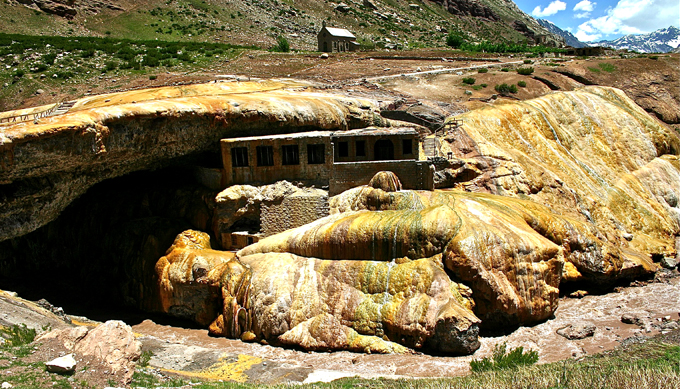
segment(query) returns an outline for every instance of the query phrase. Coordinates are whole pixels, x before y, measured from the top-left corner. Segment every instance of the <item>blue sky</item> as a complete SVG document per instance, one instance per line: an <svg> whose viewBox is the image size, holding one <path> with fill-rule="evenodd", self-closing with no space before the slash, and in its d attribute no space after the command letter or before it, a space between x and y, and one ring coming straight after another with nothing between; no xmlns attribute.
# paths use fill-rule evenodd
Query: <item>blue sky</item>
<svg viewBox="0 0 680 389"><path fill-rule="evenodd" d="M586 42L615 39L623 35L647 33L673 25L680 28L680 0L513 0L526 13L536 18L547 19L562 29L571 32L580 40Z"/></svg>

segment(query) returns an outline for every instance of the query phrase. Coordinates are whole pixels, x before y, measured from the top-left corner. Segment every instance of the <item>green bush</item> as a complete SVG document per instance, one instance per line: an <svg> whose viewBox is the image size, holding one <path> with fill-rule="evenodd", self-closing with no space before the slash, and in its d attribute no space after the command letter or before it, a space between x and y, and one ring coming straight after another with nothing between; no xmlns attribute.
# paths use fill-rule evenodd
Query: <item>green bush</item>
<svg viewBox="0 0 680 389"><path fill-rule="evenodd" d="M460 35L456 33L452 32L450 32L447 37L446 40L446 44L451 47L455 49L459 48L465 43L465 39Z"/></svg>
<svg viewBox="0 0 680 389"><path fill-rule="evenodd" d="M483 88L486 88L488 85L484 83L483 83L479 85Z"/></svg>
<svg viewBox="0 0 680 389"><path fill-rule="evenodd" d="M501 71L504 72L509 72L510 69L508 68L502 68Z"/></svg>
<svg viewBox="0 0 680 389"><path fill-rule="evenodd" d="M497 92L503 95L507 95L510 93L517 93L517 86L513 84L509 85L504 83L499 85L497 84L494 88Z"/></svg>
<svg viewBox="0 0 680 389"><path fill-rule="evenodd" d="M518 81L517 85L520 87L526 87L526 85L527 85L525 81Z"/></svg>
<svg viewBox="0 0 680 389"><path fill-rule="evenodd" d="M528 59L526 59L522 62L525 64L531 64L532 62L532 60Z"/></svg>
<svg viewBox="0 0 680 389"><path fill-rule="evenodd" d="M478 73L486 73L488 72L488 68L479 68L478 71Z"/></svg>
<svg viewBox="0 0 680 389"><path fill-rule="evenodd" d="M156 80L157 78L157 76L155 75L150 75L149 78L149 80Z"/></svg>
<svg viewBox="0 0 680 389"><path fill-rule="evenodd" d="M289 43L285 37L281 35L280 34L277 38L277 43L275 47L274 46L273 51L280 52L288 52L290 51L290 47Z"/></svg>
<svg viewBox="0 0 680 389"><path fill-rule="evenodd" d="M115 70L118 66L118 63L115 61L107 61L105 65L106 71L111 71Z"/></svg>
<svg viewBox="0 0 680 389"><path fill-rule="evenodd" d="M505 342L501 344L497 344L494 348L493 354L491 358L486 357L479 360L472 360L470 363L471 370L474 372L481 372L493 370L513 369L522 366L532 365L536 363L539 357L537 351L530 350L525 353L522 346L507 352L507 345Z"/></svg>
<svg viewBox="0 0 680 389"><path fill-rule="evenodd" d="M471 77L465 77L467 78L463 78L462 81L464 84L473 85L475 82L476 81L475 78Z"/></svg>
<svg viewBox="0 0 680 389"><path fill-rule="evenodd" d="M534 72L534 68L533 67L529 67L523 68L525 67L521 67L517 69L517 73L521 75L529 75L533 73Z"/></svg>

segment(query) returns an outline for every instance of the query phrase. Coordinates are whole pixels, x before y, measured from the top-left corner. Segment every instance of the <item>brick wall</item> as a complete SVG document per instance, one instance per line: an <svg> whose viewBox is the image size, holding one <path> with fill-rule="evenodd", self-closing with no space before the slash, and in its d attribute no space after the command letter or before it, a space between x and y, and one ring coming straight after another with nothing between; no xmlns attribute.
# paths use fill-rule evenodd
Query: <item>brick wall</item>
<svg viewBox="0 0 680 389"><path fill-rule="evenodd" d="M280 203L261 204L261 230L264 236L268 236L307 224L325 216L329 215L329 201L328 194L324 191L316 190L318 191L296 193L283 199Z"/></svg>
<svg viewBox="0 0 680 389"><path fill-rule="evenodd" d="M329 188L329 195L333 196L351 188L368 184L371 178L379 171L392 171L398 176L404 189L413 189L434 190L434 176L429 163L425 161L412 161L381 161L359 162L337 163L333 164Z"/></svg>

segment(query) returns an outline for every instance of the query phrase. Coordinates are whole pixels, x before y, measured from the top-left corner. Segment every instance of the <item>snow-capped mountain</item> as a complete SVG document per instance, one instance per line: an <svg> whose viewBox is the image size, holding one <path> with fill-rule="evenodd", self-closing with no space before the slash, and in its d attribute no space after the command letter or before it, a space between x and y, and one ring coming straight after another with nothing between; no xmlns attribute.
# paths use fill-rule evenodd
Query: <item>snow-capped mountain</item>
<svg viewBox="0 0 680 389"><path fill-rule="evenodd" d="M672 51L680 46L680 29L671 25L670 27L658 30L647 34L633 35L627 35L612 41L602 41L595 43L591 43L590 46L598 46L611 47L617 49L626 49L644 53L666 53Z"/></svg>
<svg viewBox="0 0 680 389"><path fill-rule="evenodd" d="M582 42L577 39L574 35L567 31L562 30L557 26L551 22L545 19L536 19L538 23L552 33L561 36L565 39L567 45L577 48L580 48L588 46L588 44Z"/></svg>

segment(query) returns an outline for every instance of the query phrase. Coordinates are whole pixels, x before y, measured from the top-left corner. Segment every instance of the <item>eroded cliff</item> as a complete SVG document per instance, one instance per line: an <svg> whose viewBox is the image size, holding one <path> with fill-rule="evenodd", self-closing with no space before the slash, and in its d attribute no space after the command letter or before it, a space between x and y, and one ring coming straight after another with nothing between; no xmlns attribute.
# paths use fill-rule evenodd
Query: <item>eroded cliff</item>
<svg viewBox="0 0 680 389"><path fill-rule="evenodd" d="M3 127L0 133L0 240L23 235L55 219L66 206L97 182L139 170L154 169L171 165L179 158L211 150L217 152L220 138L302 131L306 129L343 129L360 128L372 125L389 125L389 121L380 116L375 101L307 91L308 84L288 81L216 83L149 89L79 99L69 113Z"/></svg>

